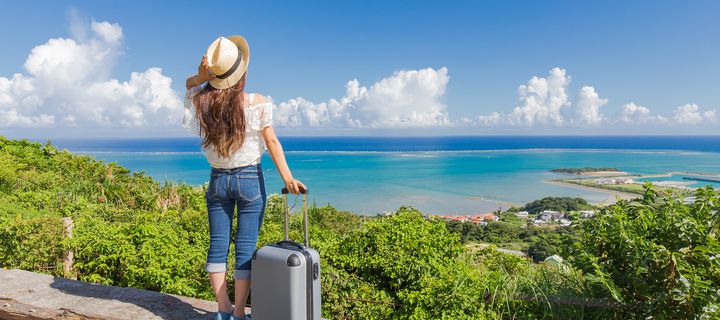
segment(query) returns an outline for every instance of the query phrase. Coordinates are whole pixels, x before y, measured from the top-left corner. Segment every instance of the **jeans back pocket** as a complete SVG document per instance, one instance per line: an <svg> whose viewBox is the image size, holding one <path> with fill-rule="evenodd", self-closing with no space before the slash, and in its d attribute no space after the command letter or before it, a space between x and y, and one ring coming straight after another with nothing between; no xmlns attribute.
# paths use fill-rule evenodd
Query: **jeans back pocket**
<svg viewBox="0 0 720 320"><path fill-rule="evenodd" d="M250 202L254 201L260 198L261 196L259 177L258 175L238 175L236 179L237 183L238 197L243 200Z"/></svg>
<svg viewBox="0 0 720 320"><path fill-rule="evenodd" d="M218 200L226 196L227 191L225 187L227 176L223 174L212 174L208 185L208 189L206 193L206 199L214 199Z"/></svg>

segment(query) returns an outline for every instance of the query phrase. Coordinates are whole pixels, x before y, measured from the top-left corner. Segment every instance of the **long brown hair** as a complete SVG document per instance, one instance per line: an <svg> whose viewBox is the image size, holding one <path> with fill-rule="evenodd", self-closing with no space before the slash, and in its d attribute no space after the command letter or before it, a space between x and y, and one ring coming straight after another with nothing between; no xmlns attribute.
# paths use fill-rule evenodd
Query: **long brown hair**
<svg viewBox="0 0 720 320"><path fill-rule="evenodd" d="M244 92L245 80L244 74L238 83L226 89L215 89L209 83L197 94L193 98L193 103L196 109L196 116L200 129L202 140L202 146L205 148L213 147L221 156L228 158L230 154L238 150L242 147L245 136Z"/></svg>

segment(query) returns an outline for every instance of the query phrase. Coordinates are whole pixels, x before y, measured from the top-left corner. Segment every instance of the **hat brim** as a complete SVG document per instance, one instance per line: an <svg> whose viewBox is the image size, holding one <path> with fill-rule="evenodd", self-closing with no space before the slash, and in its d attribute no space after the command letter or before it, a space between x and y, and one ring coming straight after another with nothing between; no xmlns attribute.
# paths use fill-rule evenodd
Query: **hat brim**
<svg viewBox="0 0 720 320"><path fill-rule="evenodd" d="M209 80L210 85L214 88L219 89L226 89L236 84L242 77L246 72L250 57L249 47L247 42L245 38L238 35L226 37L237 46L238 46L243 56L242 61L238 67L231 75L226 78L222 79L213 79Z"/></svg>

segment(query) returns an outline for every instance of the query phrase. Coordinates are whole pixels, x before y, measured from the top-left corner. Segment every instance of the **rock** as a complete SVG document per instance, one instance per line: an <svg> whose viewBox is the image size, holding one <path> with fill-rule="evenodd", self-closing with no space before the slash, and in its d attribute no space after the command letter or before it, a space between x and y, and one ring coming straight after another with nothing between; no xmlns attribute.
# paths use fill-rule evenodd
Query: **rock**
<svg viewBox="0 0 720 320"><path fill-rule="evenodd" d="M2 269L0 273L0 301L3 305L0 309L0 319L23 319L27 320L42 319L116 319L150 320L155 319L213 319L218 306L215 302L133 288L120 288L55 277L48 275L15 269L6 270ZM251 312L246 307L246 312Z"/></svg>

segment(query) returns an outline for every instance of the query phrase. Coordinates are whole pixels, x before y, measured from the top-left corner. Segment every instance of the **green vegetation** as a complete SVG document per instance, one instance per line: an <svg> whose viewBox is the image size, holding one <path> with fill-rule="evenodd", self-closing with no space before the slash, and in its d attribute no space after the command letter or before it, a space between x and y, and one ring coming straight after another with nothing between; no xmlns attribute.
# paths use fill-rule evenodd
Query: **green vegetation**
<svg viewBox="0 0 720 320"><path fill-rule="evenodd" d="M641 195L644 193L644 189L642 185L638 184L599 184L593 181L593 179L563 179L562 182L571 183L583 186L598 188L617 191Z"/></svg>
<svg viewBox="0 0 720 320"><path fill-rule="evenodd" d="M620 170L616 168L608 167L584 167L582 168L560 168L549 170L552 172L556 173L579 174L594 172L620 172Z"/></svg>
<svg viewBox="0 0 720 320"><path fill-rule="evenodd" d="M560 244L560 234L556 229L544 227L538 227L531 225L527 225L527 222L517 218L511 214L505 213L501 215L503 221L490 221L487 226L477 225L471 222L462 222L451 220L446 222L446 226L448 230L459 235L461 243L465 244L480 243L493 244L500 248L519 251L528 253L529 248L542 239L551 238L558 240L552 243ZM538 255L534 260L541 261L547 257ZM558 252L553 249L551 255Z"/></svg>
<svg viewBox="0 0 720 320"><path fill-rule="evenodd" d="M549 210L565 212L593 209L593 207L588 204L586 200L581 198L561 197L547 197L542 199L533 201L527 204L523 208L524 210L532 214L537 214L543 212L541 211Z"/></svg>
<svg viewBox="0 0 720 320"><path fill-rule="evenodd" d="M601 211L595 219L581 220L577 226L555 231L525 229L512 219L470 232L423 215L413 208L401 207L394 215L372 218L359 216L330 207L310 208L311 243L322 255L323 317L335 319L537 319L718 318L719 312L720 262L718 195L710 188L699 190L696 203L687 205L647 188L643 200L620 202ZM81 280L119 286L130 286L207 299L213 298L203 267L209 243L203 189L170 182L159 183L140 172L132 173L114 163L106 163L38 143L0 139L0 266L7 268L19 268L61 276L62 253L67 249L75 250L75 275ZM541 257L558 250L568 263L535 263L528 259L501 253L493 248L469 249L463 244L473 237L489 243L525 242L531 255ZM280 197L270 196L259 240L260 245L282 238ZM72 240L62 235L62 217L71 217L75 224ZM291 216L292 238L301 238L300 216ZM235 261L231 247L229 262Z"/></svg>
<svg viewBox="0 0 720 320"><path fill-rule="evenodd" d="M501 213L501 221L491 221L485 226L477 225L471 222L446 221L447 229L459 235L461 242L465 244L480 243L493 244L500 248L519 251L526 253L533 261L538 262L542 261L547 257L551 255L560 253L563 240L565 236L569 235L571 231L569 227L539 227L527 223L527 220L518 218L512 213Z"/></svg>
<svg viewBox="0 0 720 320"><path fill-rule="evenodd" d="M586 220L578 229L575 240L568 243L566 254L572 264L587 274L607 283L606 287L618 301L638 304L636 314L645 317L655 317L661 319L688 319L711 313L715 317L704 317L717 319L720 306L720 252L720 196L710 187L698 189L695 203L689 206L674 197L658 195L648 182L645 186L645 194L641 201L622 201L610 207L595 219Z"/></svg>
<svg viewBox="0 0 720 320"><path fill-rule="evenodd" d="M643 184L636 183L630 184L600 184L595 182L594 179L560 179L556 181L575 184L582 186L590 187L623 192L632 194L643 195L645 192L645 188ZM653 186L654 189L662 193L671 193L678 197L692 196L693 192L689 190L681 190L669 187Z"/></svg>

